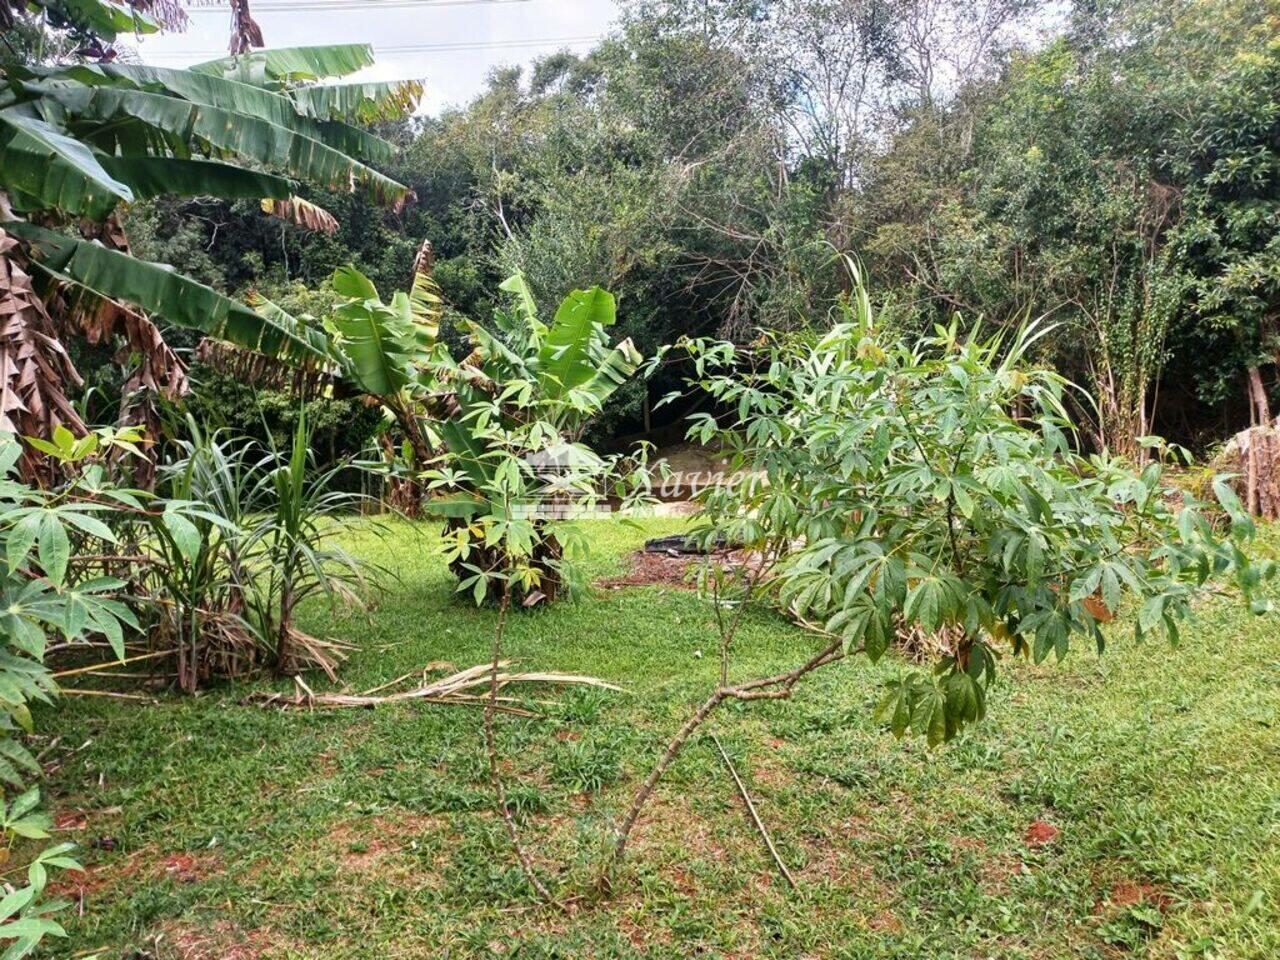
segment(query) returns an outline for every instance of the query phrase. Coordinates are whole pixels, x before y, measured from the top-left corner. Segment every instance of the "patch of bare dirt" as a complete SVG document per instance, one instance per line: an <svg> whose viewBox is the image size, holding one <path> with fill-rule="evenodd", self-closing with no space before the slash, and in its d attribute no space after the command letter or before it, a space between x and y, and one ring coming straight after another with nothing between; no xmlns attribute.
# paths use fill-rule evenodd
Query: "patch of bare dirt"
<svg viewBox="0 0 1280 960"><path fill-rule="evenodd" d="M627 587L660 585L690 591L695 588L688 576L691 567L701 559L697 556L687 555L672 556L664 553L650 553L640 549L632 555L629 570L622 575L599 580L596 585L606 590Z"/></svg>
<svg viewBox="0 0 1280 960"><path fill-rule="evenodd" d="M152 940L157 960L260 960L278 945L265 930L244 930L229 920L220 920L212 923L197 923L186 921L176 921L166 924Z"/></svg>
<svg viewBox="0 0 1280 960"><path fill-rule="evenodd" d="M1171 897L1163 890L1152 884L1128 880L1120 880L1113 885L1108 895L1108 900L1116 906L1129 907L1144 903L1163 909L1171 903Z"/></svg>
<svg viewBox="0 0 1280 960"><path fill-rule="evenodd" d="M80 809L70 809L57 812L54 818L54 830L61 832L83 831L88 825L88 813Z"/></svg>
<svg viewBox="0 0 1280 960"><path fill-rule="evenodd" d="M328 839L344 872L359 875L368 875L382 872L419 837L439 827L441 818L405 813L399 813L362 821L339 822L329 832Z"/></svg>
<svg viewBox="0 0 1280 960"><path fill-rule="evenodd" d="M1037 819L1030 824L1024 834L1024 839L1029 846L1045 846L1055 841L1060 835L1059 828L1043 820Z"/></svg>
<svg viewBox="0 0 1280 960"><path fill-rule="evenodd" d="M108 868L101 865L88 865L83 870L63 872L51 881L46 889L51 898L65 898L78 903L94 897L103 889L109 886L113 879Z"/></svg>
<svg viewBox="0 0 1280 960"><path fill-rule="evenodd" d="M163 873L180 883L187 884L198 882L211 873L216 872L217 866L216 858L210 857L197 857L188 853L180 852L170 854L163 860Z"/></svg>
<svg viewBox="0 0 1280 960"><path fill-rule="evenodd" d="M874 931L894 934L899 933L904 929L901 921L892 910L884 909L872 916L868 922L868 927Z"/></svg>
<svg viewBox="0 0 1280 960"><path fill-rule="evenodd" d="M624 575L597 580L596 585L605 589L617 589L621 587L658 585L685 590L695 590L693 578L696 565L710 558L719 567L757 569L762 562L760 553L750 550L725 548L706 555L669 551L640 549L631 555L629 570Z"/></svg>
<svg viewBox="0 0 1280 960"><path fill-rule="evenodd" d="M1007 892L1014 877L1022 873L1025 867L1021 859L1005 854L983 856L979 861L977 873L981 888L990 895L1000 895Z"/></svg>

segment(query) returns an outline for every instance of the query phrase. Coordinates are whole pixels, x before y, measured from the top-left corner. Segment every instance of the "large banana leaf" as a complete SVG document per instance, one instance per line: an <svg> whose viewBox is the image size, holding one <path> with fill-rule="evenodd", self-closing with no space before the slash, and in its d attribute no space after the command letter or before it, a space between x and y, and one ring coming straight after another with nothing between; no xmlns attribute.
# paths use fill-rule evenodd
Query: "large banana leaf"
<svg viewBox="0 0 1280 960"><path fill-rule="evenodd" d="M344 297L361 300L379 300L378 290L370 279L352 265L345 265L336 269L333 275L331 283L335 292Z"/></svg>
<svg viewBox="0 0 1280 960"><path fill-rule="evenodd" d="M598 372L598 364L592 349L603 336L603 329L616 322L616 304L613 296L598 286L587 290L573 291L562 303L557 311L553 324L538 348L536 367L540 384L547 398L554 400L563 398L568 392L591 382Z"/></svg>
<svg viewBox="0 0 1280 960"><path fill-rule="evenodd" d="M197 64L190 68L197 72L230 78L257 85L272 82L289 82L342 77L373 64L374 60L372 47L365 43L256 50L245 54L221 58Z"/></svg>
<svg viewBox="0 0 1280 960"><path fill-rule="evenodd" d="M377 299L377 291L367 277L352 267L344 267L335 272L333 284L336 293L352 298L335 310L328 323L336 336L335 349L343 356L343 365L361 390L377 396L392 396L406 387L413 373L413 362L417 353L415 336L406 296L399 294L401 301L388 306Z"/></svg>
<svg viewBox="0 0 1280 960"><path fill-rule="evenodd" d="M438 340L440 322L444 312L444 302L438 286L427 269L416 269L408 298L411 317L414 324L416 338L419 348L425 352L429 352Z"/></svg>
<svg viewBox="0 0 1280 960"><path fill-rule="evenodd" d="M286 178L225 163L195 159L187 160L164 157L115 157L101 156L101 164L112 176L128 185L136 198L151 198L164 195L183 196L212 196L224 199L288 199L291 195L293 184Z"/></svg>
<svg viewBox="0 0 1280 960"><path fill-rule="evenodd" d="M336 188L349 186L352 180L362 183L377 200L388 203L402 201L408 194L407 188L332 147L287 127L213 106L189 102L171 96L139 90L110 87L66 86L50 81L24 85L52 101L80 120L104 123L131 118L188 142L194 138L209 143L213 148L282 169L299 178Z"/></svg>
<svg viewBox="0 0 1280 960"><path fill-rule="evenodd" d="M486 447L484 441L475 435L465 417L448 418L435 424L435 428L439 433L446 447L456 458L461 469L475 485L478 490L488 487L494 479L495 465L493 460L484 458Z"/></svg>
<svg viewBox="0 0 1280 960"><path fill-rule="evenodd" d="M538 316L537 305L527 281L523 273L517 272L503 281L499 286L500 290L511 294L516 298L517 310L527 326L523 339L534 349L538 348L547 329Z"/></svg>
<svg viewBox="0 0 1280 960"><path fill-rule="evenodd" d="M386 162L393 154L393 146L381 138L328 114L318 118L306 115L302 106L292 97L231 79L185 70L126 64L87 64L55 68L30 68L24 71L28 76L74 80L89 86L128 86L153 92L167 92L183 99L250 116L292 129L304 135L323 142L355 157L377 162Z"/></svg>
<svg viewBox="0 0 1280 960"><path fill-rule="evenodd" d="M124 301L159 316L173 324L199 330L206 335L273 356L290 359L327 358L327 341L322 335L303 329L289 329L208 287L184 277L168 267L144 261L91 242L63 235L28 223L5 223L2 228L26 242L37 259L38 266L64 281L81 286L101 296Z"/></svg>
<svg viewBox="0 0 1280 960"><path fill-rule="evenodd" d="M79 141L65 135L39 118L21 115L16 110L0 111L0 188L34 199L41 207L58 209L74 214L102 218L121 201L128 202L135 198L130 186L110 173L91 149Z"/></svg>
<svg viewBox="0 0 1280 960"><path fill-rule="evenodd" d="M408 115L415 110L423 92L423 84L415 80L375 82L305 86L288 90L287 94L305 115L323 120L338 120L349 117L364 123L393 119Z"/></svg>
<svg viewBox="0 0 1280 960"><path fill-rule="evenodd" d="M643 358L629 337L611 349L599 360L596 373L574 392L590 397L590 404L599 410L614 392L634 376Z"/></svg>
<svg viewBox="0 0 1280 960"><path fill-rule="evenodd" d="M108 42L114 41L120 33L153 34L161 28L158 22L135 7L128 8L102 0L40 0L40 5L71 23Z"/></svg>

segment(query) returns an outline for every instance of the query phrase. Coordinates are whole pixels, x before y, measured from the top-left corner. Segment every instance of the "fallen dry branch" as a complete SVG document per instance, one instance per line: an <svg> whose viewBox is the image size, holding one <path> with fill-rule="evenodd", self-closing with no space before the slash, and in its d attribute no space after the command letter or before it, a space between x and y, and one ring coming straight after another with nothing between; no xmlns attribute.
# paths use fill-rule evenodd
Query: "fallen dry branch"
<svg viewBox="0 0 1280 960"><path fill-rule="evenodd" d="M73 688L62 688L59 695L97 697L153 703L159 702L154 698L144 695L100 690Z"/></svg>
<svg viewBox="0 0 1280 960"><path fill-rule="evenodd" d="M730 758L716 735L711 733L710 738L716 747L724 764L731 775L751 819L764 842L769 853L790 887L794 889L798 886L793 876L777 850L772 838L759 815L753 800Z"/></svg>
<svg viewBox="0 0 1280 960"><path fill-rule="evenodd" d="M136 662L164 657L172 656L174 651L168 650L124 658L56 672L52 674L53 678L58 679L85 674L92 674L103 670Z"/></svg>
<svg viewBox="0 0 1280 960"><path fill-rule="evenodd" d="M360 694L330 693L316 693L299 681L297 694L291 697L280 692L258 692L250 695L245 702L289 708L367 709L400 702L452 703L474 705L483 703L486 698L480 694L489 689L491 664L481 664L429 682L424 677L417 686L379 695L372 692ZM555 685L582 685L620 691L621 687L594 677L553 672L509 672L510 660L500 662L496 681L499 689L517 683L537 683ZM503 698L507 705L501 708L506 712L529 716L536 714L510 706L511 698ZM408 674L391 683L373 689L379 692L420 675Z"/></svg>

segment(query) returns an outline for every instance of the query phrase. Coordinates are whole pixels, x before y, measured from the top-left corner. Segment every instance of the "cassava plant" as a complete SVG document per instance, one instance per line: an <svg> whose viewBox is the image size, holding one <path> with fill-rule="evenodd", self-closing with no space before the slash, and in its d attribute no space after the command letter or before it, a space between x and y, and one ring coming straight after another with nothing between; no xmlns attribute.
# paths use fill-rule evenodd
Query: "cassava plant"
<svg viewBox="0 0 1280 960"><path fill-rule="evenodd" d="M621 820L602 882L621 859L638 815L663 774L691 736L726 701L784 699L812 671L859 654L878 661L903 629L948 633L948 649L931 671L908 670L890 684L877 715L899 736L914 732L936 745L981 718L1002 655L1063 658L1076 637L1103 651L1107 638L1102 622L1124 613L1137 634L1179 642L1180 626L1210 581L1229 578L1256 613L1270 608L1257 589L1276 573L1273 562L1252 563L1244 550L1255 529L1223 478L1212 486L1231 523L1221 535L1206 518L1203 504L1166 486L1159 457L1139 472L1112 458L1078 455L1061 376L1027 365L1028 349L1047 329L1033 325L1008 338L961 331L958 320L916 343L897 342L878 329L855 263L849 262L855 281L840 322L816 337L786 340L766 336L746 350L722 343L690 345L697 385L715 399L719 414L697 414L689 438L724 451L740 481L704 491L694 538L706 546L726 540L744 545L746 559L733 568L707 566L703 586L741 601L732 616L721 617L719 682L670 742ZM733 668L732 653L738 620L748 601L766 602L820 634L812 649L798 650L796 667L769 677L742 677Z"/></svg>
<svg viewBox="0 0 1280 960"><path fill-rule="evenodd" d="M10 879L0 903L0 938L5 957L17 960L34 952L45 937L67 935L54 916L71 904L49 898L45 890L52 869L81 869L72 856L74 844L50 842L51 818L40 809L40 789L32 784L42 771L20 736L33 730L30 704L51 701L58 693L56 681L43 662L52 637L65 644L105 643L119 660L125 656L124 632L137 626L133 613L119 598L124 581L94 573L99 558L115 549L118 538L103 518L113 509L113 500L96 455L119 444L132 445L131 438L107 431L74 438L65 430L46 444L75 469L73 477L55 490L29 486L17 477L25 446L11 434L0 433L0 865L8 879L21 872L26 882Z"/></svg>

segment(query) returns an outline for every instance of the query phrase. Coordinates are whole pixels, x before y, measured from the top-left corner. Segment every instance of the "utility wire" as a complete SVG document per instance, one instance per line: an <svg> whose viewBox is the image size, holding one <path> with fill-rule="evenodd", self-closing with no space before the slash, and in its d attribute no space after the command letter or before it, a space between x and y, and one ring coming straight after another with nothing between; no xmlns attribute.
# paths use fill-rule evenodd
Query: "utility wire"
<svg viewBox="0 0 1280 960"><path fill-rule="evenodd" d="M602 39L601 35L589 35L485 41L466 41L408 44L372 44L375 54L387 54L468 51L517 49L550 45L567 46L597 42ZM158 52L146 55L148 59L181 59L209 54L208 50L182 50Z"/></svg>
<svg viewBox="0 0 1280 960"><path fill-rule="evenodd" d="M527 3L532 0L260 0L252 5L253 12L308 12L324 10L350 10L354 11L414 7L431 7L464 6ZM187 0L188 13L223 13L230 9L229 0Z"/></svg>

